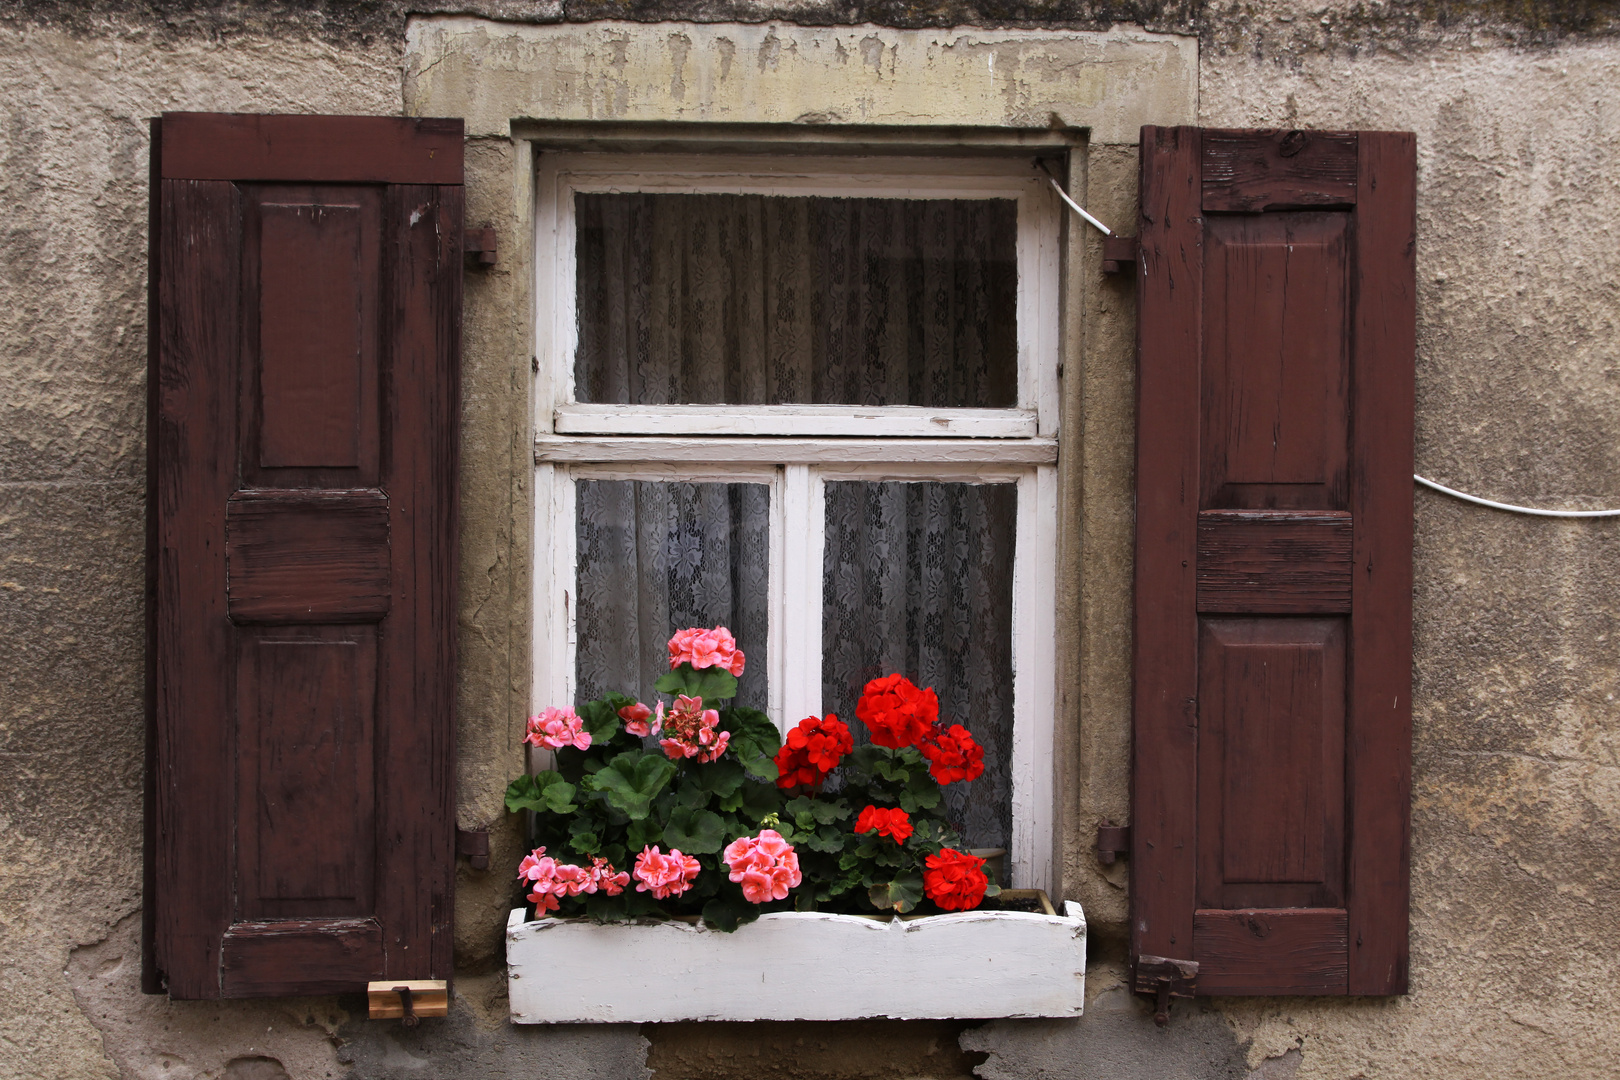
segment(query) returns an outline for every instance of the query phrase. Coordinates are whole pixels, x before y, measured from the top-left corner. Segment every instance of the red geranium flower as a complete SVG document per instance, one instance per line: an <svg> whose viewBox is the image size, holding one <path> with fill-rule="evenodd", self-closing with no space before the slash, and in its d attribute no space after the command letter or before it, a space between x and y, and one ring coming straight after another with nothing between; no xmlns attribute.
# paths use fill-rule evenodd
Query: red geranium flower
<svg viewBox="0 0 1620 1080"><path fill-rule="evenodd" d="M844 755L853 750L853 739L849 728L832 713L823 718L807 717L789 732L775 759L779 772L777 786L787 788L799 785L819 786Z"/></svg>
<svg viewBox="0 0 1620 1080"><path fill-rule="evenodd" d="M880 808L869 804L860 814L854 828L855 833L863 833L875 831L881 836L887 836L902 844L915 831L908 814L901 808Z"/></svg>
<svg viewBox="0 0 1620 1080"><path fill-rule="evenodd" d="M981 903L989 881L981 868L986 860L948 848L926 858L923 878L925 895L944 910L967 910L977 907Z"/></svg>
<svg viewBox="0 0 1620 1080"><path fill-rule="evenodd" d="M983 750L967 729L960 725L951 725L948 731L937 727L919 747L920 752L930 763L930 771L936 781L942 785L961 780L973 781L984 772Z"/></svg>
<svg viewBox="0 0 1620 1080"><path fill-rule="evenodd" d="M909 680L897 673L869 682L857 704L856 715L872 732L872 741L875 745L896 749L913 746L926 737L938 720L938 703L936 694L931 688L919 689Z"/></svg>

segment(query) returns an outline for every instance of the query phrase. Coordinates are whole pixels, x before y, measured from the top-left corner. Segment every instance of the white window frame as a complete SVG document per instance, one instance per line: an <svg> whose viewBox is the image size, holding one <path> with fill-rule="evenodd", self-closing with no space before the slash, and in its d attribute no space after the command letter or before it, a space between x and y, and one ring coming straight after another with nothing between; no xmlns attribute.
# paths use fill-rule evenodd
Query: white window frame
<svg viewBox="0 0 1620 1080"><path fill-rule="evenodd" d="M537 706L575 700L575 482L583 478L765 483L770 485L769 714L784 731L806 715L822 715L821 664L789 661L821 656L824 487L829 480L1010 483L1018 487L1012 623L1013 685L1011 880L1019 887L1050 888L1055 881L1052 828L1058 814L1055 795L1057 490L1059 207L1026 158L786 157L541 153L536 188L536 482L534 548L534 700ZM928 198L1015 198L1018 202L1018 399L1011 409L868 408L852 406L667 406L585 405L571 401L575 342L573 194L583 191L643 191Z"/></svg>

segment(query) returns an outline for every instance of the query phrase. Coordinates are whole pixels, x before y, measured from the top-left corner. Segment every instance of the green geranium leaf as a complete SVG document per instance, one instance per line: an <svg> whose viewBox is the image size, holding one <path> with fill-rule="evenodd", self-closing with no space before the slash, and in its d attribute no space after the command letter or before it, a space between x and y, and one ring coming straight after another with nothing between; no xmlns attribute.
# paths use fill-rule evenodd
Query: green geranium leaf
<svg viewBox="0 0 1620 1080"><path fill-rule="evenodd" d="M649 819L634 819L629 822L626 831L629 851L638 853L651 844L661 843L663 831L657 822Z"/></svg>
<svg viewBox="0 0 1620 1080"><path fill-rule="evenodd" d="M655 683L655 689L665 694L682 694L689 697L700 698L709 703L734 698L737 692L737 678L722 668L711 667L700 670L692 668L688 662L662 675Z"/></svg>
<svg viewBox="0 0 1620 1080"><path fill-rule="evenodd" d="M648 754L638 750L629 750L614 757L601 769L582 782L587 786L603 794L610 805L624 813L634 821L645 819L651 811L652 800L658 796L676 773L676 765L661 754Z"/></svg>
<svg viewBox="0 0 1620 1080"><path fill-rule="evenodd" d="M710 811L679 808L672 813L669 823L663 833L663 840L668 849L677 849L688 855L714 854L720 852L724 844L724 823L718 815Z"/></svg>
<svg viewBox="0 0 1620 1080"><path fill-rule="evenodd" d="M922 880L920 875L912 874L903 874L888 882L872 886L868 891L869 900L881 910L891 910L904 914L914 909L923 897Z"/></svg>
<svg viewBox="0 0 1620 1080"><path fill-rule="evenodd" d="M601 848L601 839L588 820L576 818L570 823L569 834L569 846L578 854L588 856L597 854Z"/></svg>
<svg viewBox="0 0 1620 1080"><path fill-rule="evenodd" d="M831 826L824 826L805 837L804 843L810 850L827 853L838 852L842 850L846 835Z"/></svg>
<svg viewBox="0 0 1620 1080"><path fill-rule="evenodd" d="M705 793L724 798L731 795L741 787L745 779L743 766L737 761L726 756L696 770L695 783Z"/></svg>
<svg viewBox="0 0 1620 1080"><path fill-rule="evenodd" d="M755 709L738 706L721 711L721 728L731 733L729 748L749 774L761 780L773 782L780 776L774 759L781 745L780 734L767 715Z"/></svg>
<svg viewBox="0 0 1620 1080"><path fill-rule="evenodd" d="M591 734L593 746L607 743L619 731L621 722L616 710L618 706L607 700L600 699L587 702L579 711L585 729ZM623 700L624 695L614 694L610 698Z"/></svg>
<svg viewBox="0 0 1620 1080"><path fill-rule="evenodd" d="M817 800L812 801L811 811L815 821L823 825L828 825L847 818L851 811L847 800L841 799L832 802Z"/></svg>
<svg viewBox="0 0 1620 1080"><path fill-rule="evenodd" d="M781 807L781 799L778 789L767 784L751 783L742 786L739 790L742 797L740 812L756 822L761 822L770 815L778 813Z"/></svg>
<svg viewBox="0 0 1620 1080"><path fill-rule="evenodd" d="M506 805L509 810L516 811L524 809L563 815L575 812L578 808L572 801L576 791L575 785L568 783L559 773L547 771L531 776L520 776L509 785L506 794Z"/></svg>

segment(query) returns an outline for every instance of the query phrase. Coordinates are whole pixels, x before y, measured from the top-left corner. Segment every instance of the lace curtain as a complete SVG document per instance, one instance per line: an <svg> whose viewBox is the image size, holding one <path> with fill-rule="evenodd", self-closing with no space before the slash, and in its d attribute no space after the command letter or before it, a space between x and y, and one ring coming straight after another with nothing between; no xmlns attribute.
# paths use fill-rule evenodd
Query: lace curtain
<svg viewBox="0 0 1620 1080"><path fill-rule="evenodd" d="M616 480L580 480L576 481L577 523L577 693L582 703L613 689L651 701L654 681L668 669L667 641L675 630L691 626L729 626L748 660L736 703L764 710L768 699L767 629L769 586L769 486L751 483L693 483Z"/></svg>
<svg viewBox="0 0 1620 1080"><path fill-rule="evenodd" d="M936 200L619 193L576 195L577 314L576 397L581 402L652 404L701 403L764 404L800 403L953 407L1016 406L1016 204L1012 199Z"/></svg>
<svg viewBox="0 0 1620 1080"><path fill-rule="evenodd" d="M985 773L976 782L946 786L947 815L970 847L1011 847L1010 767L1012 742L1011 627L1016 495L1015 485L930 482L830 482L826 484L826 532L823 587L823 709L846 719L859 742L867 741L865 728L855 720L855 704L866 681L895 671L937 691L942 723L966 726L985 749Z"/></svg>

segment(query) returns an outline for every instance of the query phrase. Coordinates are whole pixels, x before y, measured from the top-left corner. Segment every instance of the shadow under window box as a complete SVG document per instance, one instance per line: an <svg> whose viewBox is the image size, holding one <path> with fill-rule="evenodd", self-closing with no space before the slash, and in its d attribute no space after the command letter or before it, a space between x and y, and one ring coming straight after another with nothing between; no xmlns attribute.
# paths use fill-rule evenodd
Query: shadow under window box
<svg viewBox="0 0 1620 1080"><path fill-rule="evenodd" d="M817 912L770 912L728 934L685 920L598 923L585 918L526 920L527 908L513 909L506 929L510 1006L513 1023L668 1022L702 1020L813 1020L1034 1017L1077 1017L1083 1012L1087 925L1080 905L1070 901L1056 915L1042 893L1040 897L1042 911L976 910L916 918L882 918Z"/></svg>

